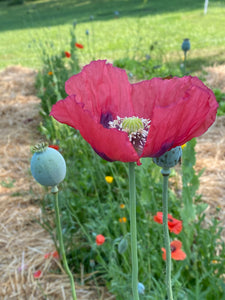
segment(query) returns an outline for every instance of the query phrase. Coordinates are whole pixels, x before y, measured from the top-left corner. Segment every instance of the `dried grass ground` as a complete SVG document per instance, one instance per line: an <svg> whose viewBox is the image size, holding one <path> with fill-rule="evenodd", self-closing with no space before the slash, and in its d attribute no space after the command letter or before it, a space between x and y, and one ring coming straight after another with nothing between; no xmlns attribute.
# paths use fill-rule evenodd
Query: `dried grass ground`
<svg viewBox="0 0 225 300"><path fill-rule="evenodd" d="M0 126L1 130L0 141L0 253L1 260L0 265L1 278L0 283L0 299L50 299L70 299L70 289L67 277L63 272L59 275L54 274L54 268L62 268L58 260L53 258L45 259L44 254L54 251L54 245L49 235L35 220L41 220L41 212L37 203L42 189L34 182L29 173L30 147L40 139L37 128L40 121L39 112L39 99L35 96L34 82L36 73L32 70L19 67L9 67L0 73ZM203 136L197 139L197 163L195 167L199 170L205 167L205 171L201 178L200 192L203 196L203 200L209 203L208 219L217 207L221 207L220 216L225 224L225 117L220 117L212 128ZM210 86L225 89L225 65L208 69L207 79ZM104 290L100 290L101 297L96 297L96 291L86 286L77 286L78 300L113 299L110 295L105 295ZM36 281L33 277L33 273L40 269L43 273L42 277Z"/></svg>
<svg viewBox="0 0 225 300"><path fill-rule="evenodd" d="M0 126L1 130L0 141L0 258L0 272L1 276L0 281L0 298L5 300L10 299L57 299L70 299L70 287L68 279L64 272L60 275L54 274L54 269L59 268L63 270L58 260L53 258L45 259L44 255L55 250L54 245L48 233L35 220L41 220L41 212L37 203L42 190L29 174L30 146L35 144L40 138L37 128L40 121L39 112L39 105L40 101L35 95L34 83L36 72L27 68L15 67L9 67L0 73ZM77 286L77 292L78 300L113 299L110 295L106 295L104 289L99 290L100 298L96 296L96 290L87 286ZM33 277L34 272L38 270L42 270L42 275L38 280Z"/></svg>

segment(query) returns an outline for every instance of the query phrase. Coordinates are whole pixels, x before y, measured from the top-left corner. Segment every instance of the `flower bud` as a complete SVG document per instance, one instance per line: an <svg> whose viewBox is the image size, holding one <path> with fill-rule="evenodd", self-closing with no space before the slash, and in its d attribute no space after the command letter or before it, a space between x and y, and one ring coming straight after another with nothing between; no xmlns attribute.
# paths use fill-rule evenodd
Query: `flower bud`
<svg viewBox="0 0 225 300"><path fill-rule="evenodd" d="M64 180L66 173L66 164L64 159L62 155L56 150L52 148L47 147L47 145L42 143L42 144L37 145L33 148L35 153L33 155L31 159L31 171L32 175L36 181L42 185L47 186L56 186L61 182Z"/></svg>
<svg viewBox="0 0 225 300"><path fill-rule="evenodd" d="M190 41L187 37L186 39L184 39L181 47L184 52L188 51L189 49L190 51L191 44L190 46Z"/></svg>
<svg viewBox="0 0 225 300"><path fill-rule="evenodd" d="M145 286L140 282L138 282L138 293L140 294L144 294L145 290Z"/></svg>

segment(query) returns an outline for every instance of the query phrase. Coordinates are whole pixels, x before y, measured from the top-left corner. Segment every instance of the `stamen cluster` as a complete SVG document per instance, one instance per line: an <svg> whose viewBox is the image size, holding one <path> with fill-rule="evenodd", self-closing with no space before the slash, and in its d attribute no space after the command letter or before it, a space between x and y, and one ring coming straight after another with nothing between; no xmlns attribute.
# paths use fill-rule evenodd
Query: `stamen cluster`
<svg viewBox="0 0 225 300"><path fill-rule="evenodd" d="M118 118L113 121L109 121L109 128L116 128L117 130L127 132L129 139L137 153L140 155L142 154L144 146L146 142L150 126L151 121L148 119L141 118L137 117L129 117L121 118L118 116L116 117Z"/></svg>

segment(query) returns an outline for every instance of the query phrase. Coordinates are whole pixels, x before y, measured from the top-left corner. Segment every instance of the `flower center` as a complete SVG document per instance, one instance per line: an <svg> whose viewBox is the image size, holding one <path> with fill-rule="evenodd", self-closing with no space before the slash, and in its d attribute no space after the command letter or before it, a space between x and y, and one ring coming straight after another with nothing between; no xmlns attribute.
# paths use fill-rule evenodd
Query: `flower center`
<svg viewBox="0 0 225 300"><path fill-rule="evenodd" d="M144 146L146 142L150 126L151 121L149 119L145 119L133 116L134 117L129 117L121 118L117 116L117 120L109 121L109 128L115 128L121 131L123 131L127 132L129 139L137 153L140 155L142 154Z"/></svg>
<svg viewBox="0 0 225 300"><path fill-rule="evenodd" d="M171 250L172 253L176 251L176 247L172 246L171 247L170 246Z"/></svg>
<svg viewBox="0 0 225 300"><path fill-rule="evenodd" d="M134 133L132 132L137 132L140 128L140 130L144 129L144 126L142 120L137 117L131 117L129 118L124 118L122 122L122 129L128 133L129 134Z"/></svg>

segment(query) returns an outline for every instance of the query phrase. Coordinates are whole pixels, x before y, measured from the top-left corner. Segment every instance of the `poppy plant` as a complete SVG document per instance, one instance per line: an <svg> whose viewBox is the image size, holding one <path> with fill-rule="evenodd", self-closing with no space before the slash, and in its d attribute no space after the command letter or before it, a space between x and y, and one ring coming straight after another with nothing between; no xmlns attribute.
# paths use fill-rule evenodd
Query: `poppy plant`
<svg viewBox="0 0 225 300"><path fill-rule="evenodd" d="M130 85L125 70L115 67L105 61L94 61L84 67L80 73L72 76L65 84L65 92L69 95L66 99L58 101L52 108L50 115L60 122L79 130L83 137L102 158L108 161L139 162L140 157L157 157L177 146L182 145L193 138L202 135L215 121L218 104L212 91L203 84L197 77L187 76L180 78L175 77L168 79L155 78Z"/></svg>
<svg viewBox="0 0 225 300"><path fill-rule="evenodd" d="M181 249L182 247L182 242L178 240L175 240L170 243L171 253L171 258L175 260L183 260L187 257L186 256L185 252ZM165 248L162 248L163 253L162 256L165 261L166 259L166 252Z"/></svg>
<svg viewBox="0 0 225 300"><path fill-rule="evenodd" d="M172 232L176 234L179 234L182 230L182 221L179 220L172 217L172 215L168 214L168 227L171 233ZM161 212L157 212L157 213L154 217L154 221L160 224L163 224L163 213Z"/></svg>

